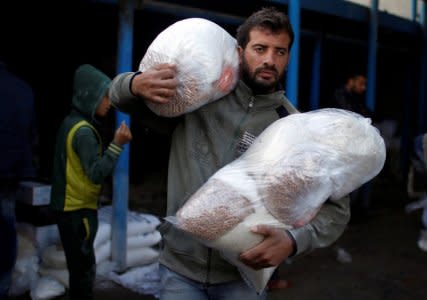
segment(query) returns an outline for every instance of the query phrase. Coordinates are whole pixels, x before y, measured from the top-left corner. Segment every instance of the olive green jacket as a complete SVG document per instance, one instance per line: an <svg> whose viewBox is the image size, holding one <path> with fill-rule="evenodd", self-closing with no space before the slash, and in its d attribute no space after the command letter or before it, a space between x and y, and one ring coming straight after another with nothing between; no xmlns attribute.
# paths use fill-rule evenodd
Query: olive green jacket
<svg viewBox="0 0 427 300"><path fill-rule="evenodd" d="M284 92L280 91L267 95L253 95L251 91L243 82L239 82L235 90L219 100L210 103L193 112L182 115L173 133L169 162L167 196L167 215L173 216L189 197L219 169L239 157L250 145L249 141L256 137L269 125L286 114L298 112L284 96ZM239 279L240 276L236 268L221 258L219 252L206 247L196 240L168 223L164 223L161 228L164 244L160 262L172 270L196 281L208 283L219 283ZM300 255L316 248L328 246L341 235L350 219L349 198L336 201L326 201L316 218L305 226L289 231L295 240L297 247L295 255ZM132 73L126 73L117 76L113 81L110 91L111 99L119 109L130 110L138 106L135 102L143 103L142 99L134 98L129 89Z"/></svg>

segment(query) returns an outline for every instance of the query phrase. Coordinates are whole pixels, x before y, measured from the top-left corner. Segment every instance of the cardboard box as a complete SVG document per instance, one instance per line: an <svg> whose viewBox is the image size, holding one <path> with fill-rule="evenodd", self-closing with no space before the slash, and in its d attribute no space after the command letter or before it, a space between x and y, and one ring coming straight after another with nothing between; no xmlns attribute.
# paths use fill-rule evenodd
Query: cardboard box
<svg viewBox="0 0 427 300"><path fill-rule="evenodd" d="M18 191L17 200L23 203L34 205L47 205L50 203L50 199L51 185L39 182L33 181L21 181Z"/></svg>

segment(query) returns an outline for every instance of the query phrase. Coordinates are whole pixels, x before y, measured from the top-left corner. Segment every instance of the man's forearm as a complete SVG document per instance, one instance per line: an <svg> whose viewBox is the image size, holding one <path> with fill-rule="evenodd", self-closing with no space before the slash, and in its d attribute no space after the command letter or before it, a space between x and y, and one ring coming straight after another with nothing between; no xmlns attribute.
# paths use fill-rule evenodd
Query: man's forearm
<svg viewBox="0 0 427 300"><path fill-rule="evenodd" d="M293 237L296 243L296 251L295 255L299 255L307 253L317 248L327 247L338 239L344 231L350 219L350 199L348 195L338 200L329 200L325 202L316 217L309 223L302 227L292 229L288 231Z"/></svg>
<svg viewBox="0 0 427 300"><path fill-rule="evenodd" d="M138 73L130 72L126 72L128 73L123 73L116 76L111 83L109 91L109 96L113 106L123 112L128 113L132 113L136 111L136 108L142 100L132 94L130 85L134 75Z"/></svg>

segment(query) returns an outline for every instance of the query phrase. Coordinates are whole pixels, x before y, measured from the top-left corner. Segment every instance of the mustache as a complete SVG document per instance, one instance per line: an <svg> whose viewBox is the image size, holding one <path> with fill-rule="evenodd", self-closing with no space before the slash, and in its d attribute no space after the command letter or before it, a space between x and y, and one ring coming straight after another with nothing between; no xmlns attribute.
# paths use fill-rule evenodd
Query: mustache
<svg viewBox="0 0 427 300"><path fill-rule="evenodd" d="M279 72L278 71L274 66L263 66L261 67L260 67L256 69L255 70L255 74L259 73L266 70L269 71L274 72L277 76Z"/></svg>

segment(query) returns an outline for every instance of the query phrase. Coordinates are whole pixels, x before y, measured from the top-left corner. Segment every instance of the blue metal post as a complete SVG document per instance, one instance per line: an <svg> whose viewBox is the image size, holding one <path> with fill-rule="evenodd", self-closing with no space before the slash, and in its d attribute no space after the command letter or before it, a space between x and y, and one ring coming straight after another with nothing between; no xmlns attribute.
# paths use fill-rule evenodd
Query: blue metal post
<svg viewBox="0 0 427 300"><path fill-rule="evenodd" d="M288 8L290 21L293 27L294 32L295 36L291 52L290 60L287 73L286 92L287 97L293 105L294 104L297 108L298 102L298 79L299 61L300 27L300 0L289 0L289 4Z"/></svg>
<svg viewBox="0 0 427 300"><path fill-rule="evenodd" d="M368 56L368 65L367 82L367 86L366 105L371 111L375 111L376 83L376 75L377 53L377 46L378 24L378 0L371 0L370 16L369 31Z"/></svg>
<svg viewBox="0 0 427 300"><path fill-rule="evenodd" d="M411 17L412 21L416 21L417 13L417 1L419 0L412 0L411 5Z"/></svg>
<svg viewBox="0 0 427 300"><path fill-rule="evenodd" d="M426 132L425 116L426 112L426 98L427 94L426 91L427 69L427 8L426 10L427 4L423 0L421 8L421 14L420 19L422 27L422 44L420 62L421 60L421 66L419 84L419 99L418 114L419 133L423 133Z"/></svg>
<svg viewBox="0 0 427 300"><path fill-rule="evenodd" d="M311 110L319 108L320 87L321 71L321 66L322 46L322 42L323 38L321 34L318 34L315 40L315 45L313 50L312 71L311 89L310 92L310 108Z"/></svg>
<svg viewBox="0 0 427 300"><path fill-rule="evenodd" d="M418 77L416 70L418 69L415 62L414 63L414 58L410 58L406 67L405 85L406 87L406 100L402 104L403 108L401 132L400 147L400 168L404 179L406 181L410 163L410 153L412 146L413 134L413 126L411 126L411 118L415 113L416 106L414 101L411 100L415 98L416 92L414 89L414 81L416 81Z"/></svg>
<svg viewBox="0 0 427 300"><path fill-rule="evenodd" d="M116 262L118 271L123 271L126 267L127 217L129 186L129 144L127 144L122 153L117 164L113 178L113 207L112 230L112 259ZM117 72L121 73L132 70L133 27L134 11L135 7L134 0L119 0L119 20L118 45ZM116 125L119 126L123 120L130 127L130 117L118 111L116 117Z"/></svg>

